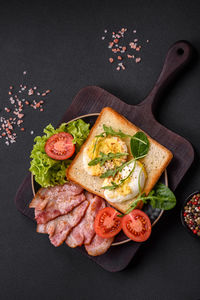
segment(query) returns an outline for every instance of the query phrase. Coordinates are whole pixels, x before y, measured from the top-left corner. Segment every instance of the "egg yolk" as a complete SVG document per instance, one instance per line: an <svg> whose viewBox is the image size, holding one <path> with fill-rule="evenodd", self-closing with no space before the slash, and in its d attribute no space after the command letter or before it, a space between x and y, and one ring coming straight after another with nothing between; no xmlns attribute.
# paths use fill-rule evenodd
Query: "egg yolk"
<svg viewBox="0 0 200 300"><path fill-rule="evenodd" d="M103 184L103 186L109 186L113 182L120 186L113 190L105 190L104 193L107 198L111 201L112 198L114 203L115 202L122 202L128 199L127 197L131 196L132 195L134 197L142 191L144 187L144 182L147 178L147 174L144 166L141 162L137 161L133 170L132 174L130 174L131 171L134 165L133 163L129 166L127 166L113 178L106 178ZM124 179L126 180L121 184L121 180L125 180ZM143 176L143 180L142 178L141 176Z"/></svg>
<svg viewBox="0 0 200 300"><path fill-rule="evenodd" d="M130 182L130 178L128 178L121 186L116 189L116 190L119 195L123 195L125 196L131 193L131 189L129 184Z"/></svg>
<svg viewBox="0 0 200 300"><path fill-rule="evenodd" d="M100 156L100 152L105 153L103 154L114 153L123 153L127 152L127 147L125 143L120 138L116 137L104 137L102 138L95 138L92 142L90 146L88 148L87 153L88 157L92 160ZM113 169L115 167L120 165L124 162L126 161L126 156L118 158L116 158L108 161L103 165L105 166L100 166L100 164L98 164L94 166L89 166L92 170L92 175L96 176L100 176L101 174L105 172L109 169Z"/></svg>

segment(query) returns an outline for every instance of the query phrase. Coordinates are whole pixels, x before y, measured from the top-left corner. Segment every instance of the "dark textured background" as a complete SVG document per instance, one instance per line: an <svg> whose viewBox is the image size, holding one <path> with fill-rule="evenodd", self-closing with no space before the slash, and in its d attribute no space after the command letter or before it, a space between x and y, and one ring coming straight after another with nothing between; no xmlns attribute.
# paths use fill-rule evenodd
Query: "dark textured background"
<svg viewBox="0 0 200 300"><path fill-rule="evenodd" d="M146 96L154 84L162 66L164 57L170 45L180 39L189 40L200 52L200 22L199 18L200 6L199 1L116 1L99 1L33 1L0 1L0 97L1 109L6 105L8 97L8 86L20 84L23 70L27 70L30 77L29 82L34 82L38 87L52 89L43 113L35 111L25 116L26 133L19 134L17 143L9 147L0 142L0 189L1 193L0 208L0 299L50 299L74 299L79 300L102 299L171 300L175 299L196 300L200 298L200 287L199 283L200 271L199 255L200 251L200 241L192 238L181 226L179 215L181 203L189 193L199 188L200 168L199 162L200 150L199 136L200 122L200 67L197 58L195 64L172 86L167 94L161 99L157 113L157 119L167 127L191 141L195 149L195 162L176 191L178 203L175 209L165 214L153 231L151 238L145 243L127 269L119 273L108 273L79 253L64 246L57 248L51 246L46 236L36 234L33 222L19 213L14 206L14 196L29 167L29 154L31 150L34 136L30 135L30 130L34 130L34 135L41 134L43 128L48 122L57 123L75 95L83 87L89 85L101 86L128 103L137 104ZM125 72L115 72L107 60L110 55L105 43L101 39L104 29L117 30L124 26L130 29L136 29L140 40L150 39L149 45L143 49L142 64L129 64Z"/></svg>

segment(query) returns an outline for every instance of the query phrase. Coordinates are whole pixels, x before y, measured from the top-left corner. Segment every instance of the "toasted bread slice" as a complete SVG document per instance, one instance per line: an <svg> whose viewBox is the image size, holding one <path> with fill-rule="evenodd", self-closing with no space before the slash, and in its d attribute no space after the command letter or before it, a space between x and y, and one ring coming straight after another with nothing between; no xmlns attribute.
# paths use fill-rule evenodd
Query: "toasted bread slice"
<svg viewBox="0 0 200 300"><path fill-rule="evenodd" d="M103 123L107 126L111 126L114 130L118 131L120 130L126 134L133 135L137 132L141 130L130 122L128 120L111 108L105 107L101 112L90 132L90 134L73 161L67 171L67 178L80 185L88 191L98 195L104 198L104 192L101 188L104 180L97 176L93 176L88 174L85 170L83 166L83 152L84 148L90 145L95 136L103 132ZM147 177L144 189L143 191L148 194L154 186L173 157L172 153L166 148L157 142L147 135L150 145L149 151L146 157L141 160L145 167L147 173ZM123 213L127 210L134 199L132 199L127 201L119 203L109 203ZM128 147L129 152L130 154L130 139L125 137L125 141Z"/></svg>

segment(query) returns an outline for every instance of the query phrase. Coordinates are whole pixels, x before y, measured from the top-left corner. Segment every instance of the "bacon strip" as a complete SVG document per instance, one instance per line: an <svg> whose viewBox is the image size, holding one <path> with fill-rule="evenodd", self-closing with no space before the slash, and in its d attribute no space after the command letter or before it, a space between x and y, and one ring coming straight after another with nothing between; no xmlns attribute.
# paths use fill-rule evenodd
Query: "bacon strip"
<svg viewBox="0 0 200 300"><path fill-rule="evenodd" d="M90 244L91 241L95 234L94 227L94 221L97 214L99 210L105 207L105 201L100 197L92 194L88 192L86 192L86 197L89 202L90 203L85 215L81 222L74 228L68 236L66 240L66 243L69 247L74 248L78 246L80 246L84 244Z"/></svg>
<svg viewBox="0 0 200 300"><path fill-rule="evenodd" d="M77 206L85 200L85 195L82 193L83 189L77 185L70 182L63 185L53 187L45 188L41 188L36 194L34 198L28 207L35 208L35 218L38 224L44 224L53 219L61 215L67 214L69 212L75 207Z"/></svg>
<svg viewBox="0 0 200 300"><path fill-rule="evenodd" d="M88 201L84 201L70 212L67 214L56 218L56 219L52 220L45 224L38 224L37 227L37 232L42 233L47 233L49 234L49 238L51 242L55 247L60 246L67 237L73 227L74 227L80 222L84 215L89 204Z"/></svg>
<svg viewBox="0 0 200 300"><path fill-rule="evenodd" d="M111 245L114 239L115 238L102 238L96 234L95 235L92 241L89 245L85 245L85 248L88 254L92 256L96 256L104 254L109 248Z"/></svg>

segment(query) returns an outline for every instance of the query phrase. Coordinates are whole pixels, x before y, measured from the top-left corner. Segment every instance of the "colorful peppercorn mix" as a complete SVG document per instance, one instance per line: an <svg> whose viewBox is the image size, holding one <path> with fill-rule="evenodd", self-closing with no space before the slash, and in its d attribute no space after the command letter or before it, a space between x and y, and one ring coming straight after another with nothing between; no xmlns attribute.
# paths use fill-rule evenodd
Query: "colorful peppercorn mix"
<svg viewBox="0 0 200 300"><path fill-rule="evenodd" d="M184 221L187 226L193 233L194 234L200 237L200 194L198 193L194 195L193 196L185 205L182 214L183 212L183 217Z"/></svg>

